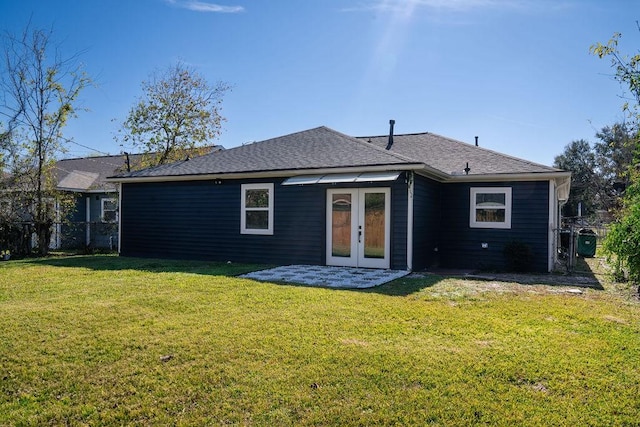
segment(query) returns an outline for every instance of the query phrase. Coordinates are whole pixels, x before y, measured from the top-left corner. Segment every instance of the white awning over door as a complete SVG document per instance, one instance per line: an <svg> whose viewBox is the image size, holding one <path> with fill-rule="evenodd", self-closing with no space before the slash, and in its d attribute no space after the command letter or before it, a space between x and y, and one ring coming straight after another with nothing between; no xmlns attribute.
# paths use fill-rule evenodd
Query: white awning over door
<svg viewBox="0 0 640 427"><path fill-rule="evenodd" d="M339 174L315 175L304 175L292 177L285 180L281 185L299 185L322 184L345 183L383 182L388 181L395 181L401 173L397 171L387 171L385 172L367 172L361 173Z"/></svg>

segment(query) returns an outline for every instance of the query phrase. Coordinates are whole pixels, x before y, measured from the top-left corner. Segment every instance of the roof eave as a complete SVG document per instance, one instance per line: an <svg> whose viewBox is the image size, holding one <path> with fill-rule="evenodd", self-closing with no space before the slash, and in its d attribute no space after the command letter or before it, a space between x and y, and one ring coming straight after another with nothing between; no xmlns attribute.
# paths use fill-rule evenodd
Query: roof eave
<svg viewBox="0 0 640 427"><path fill-rule="evenodd" d="M513 173L491 174L456 175L449 175L447 180L443 181L448 183L467 182L493 182L516 181L537 181L560 180L564 180L571 177L571 173L564 171L551 171L547 172L535 172Z"/></svg>
<svg viewBox="0 0 640 427"><path fill-rule="evenodd" d="M183 181L197 181L219 179L249 179L272 178L283 178L301 175L329 174L367 172L419 170L424 169L424 164L420 163L411 163L407 164L393 164L347 167L337 167L306 169L296 169L265 171L242 172L220 173L158 176L134 177L107 177L107 182L119 183L171 182Z"/></svg>
<svg viewBox="0 0 640 427"><path fill-rule="evenodd" d="M116 190L114 186L107 188L106 187L102 188L98 188L84 189L74 188L56 187L56 190L61 191L75 193L112 193L116 191Z"/></svg>

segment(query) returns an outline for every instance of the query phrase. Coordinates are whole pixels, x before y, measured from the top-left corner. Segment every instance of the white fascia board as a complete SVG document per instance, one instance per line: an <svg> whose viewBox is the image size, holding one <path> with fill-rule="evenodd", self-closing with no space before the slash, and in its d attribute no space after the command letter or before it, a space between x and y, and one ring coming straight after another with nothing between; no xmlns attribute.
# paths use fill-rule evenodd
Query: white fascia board
<svg viewBox="0 0 640 427"><path fill-rule="evenodd" d="M101 193L116 193L117 189L116 188L110 189L93 189L89 190L81 189L66 188L62 187L57 187L56 190L61 191L76 193L88 193L92 194Z"/></svg>
<svg viewBox="0 0 640 427"><path fill-rule="evenodd" d="M451 178L451 176L437 169L424 165L421 169L414 171L418 174L427 178L435 180L439 182L445 182L446 180Z"/></svg>
<svg viewBox="0 0 640 427"><path fill-rule="evenodd" d="M570 172L541 172L539 173L524 173L502 174L471 175L457 176L449 176L448 179L442 182L449 183L474 182L494 182L517 181L534 181L563 180L570 177Z"/></svg>
<svg viewBox="0 0 640 427"><path fill-rule="evenodd" d="M411 164L367 166L311 169L301 169L232 173L223 173L188 175L132 177L107 177L107 182L115 183L200 181L207 180L278 178L287 178L302 175L318 175L348 173L353 173L395 171L402 171L411 170L425 177L444 183L483 182L528 181L543 181L554 179L559 183L571 177L571 172L551 172L527 173L456 175L451 175L430 167L422 163Z"/></svg>

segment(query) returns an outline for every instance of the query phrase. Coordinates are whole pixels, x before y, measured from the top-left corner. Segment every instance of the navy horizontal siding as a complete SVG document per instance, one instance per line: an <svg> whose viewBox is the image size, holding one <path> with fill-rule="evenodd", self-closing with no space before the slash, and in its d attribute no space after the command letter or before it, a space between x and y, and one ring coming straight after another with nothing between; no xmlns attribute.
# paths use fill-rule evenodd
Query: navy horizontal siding
<svg viewBox="0 0 640 427"><path fill-rule="evenodd" d="M413 203L413 270L419 270L438 265L438 254L435 250L438 246L440 231L440 190L443 185L416 174L414 180Z"/></svg>
<svg viewBox="0 0 640 427"><path fill-rule="evenodd" d="M326 260L326 188L355 187L347 185L325 185L281 186L282 179L264 180L225 180L220 184L209 181L146 183L126 183L122 185L121 226L121 255L130 256L280 264L303 264L324 265ZM274 235L252 235L240 233L241 184L274 182ZM391 263L393 268L406 268L406 185L402 178L391 184L392 210ZM382 187L386 185L363 184L356 187Z"/></svg>
<svg viewBox="0 0 640 427"><path fill-rule="evenodd" d="M391 185L391 230L390 249L391 253L390 262L390 268L397 269L406 270L408 266L407 259L407 244L408 222L408 190L406 180L406 173Z"/></svg>
<svg viewBox="0 0 640 427"><path fill-rule="evenodd" d="M210 181L160 183L124 184L122 188L122 240L121 253L126 256L135 256L200 259L222 261L274 263L278 264L295 263L319 264L322 260L323 247L316 238L324 233L324 198L318 188L308 188L301 192L299 187L281 187L277 181L274 190L274 235L240 234L241 184L246 181L224 181L221 185ZM250 182L271 182L258 180Z"/></svg>
<svg viewBox="0 0 640 427"><path fill-rule="evenodd" d="M453 268L492 269L503 270L505 266L504 247L509 241L519 241L528 245L532 250L534 258L532 270L542 272L547 272L548 230L549 183L545 181L526 182L451 184L443 184L441 196L442 215L439 251L442 266ZM512 187L512 222L511 229L493 229L471 228L469 224L470 208L470 191L471 187ZM482 248L482 243L487 243L489 248Z"/></svg>

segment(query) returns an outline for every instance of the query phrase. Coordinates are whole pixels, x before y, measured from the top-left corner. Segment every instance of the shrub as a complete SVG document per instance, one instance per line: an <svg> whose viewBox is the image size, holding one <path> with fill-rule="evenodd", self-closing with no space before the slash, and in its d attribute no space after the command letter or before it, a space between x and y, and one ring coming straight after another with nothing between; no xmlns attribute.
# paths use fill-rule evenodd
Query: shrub
<svg viewBox="0 0 640 427"><path fill-rule="evenodd" d="M636 204L628 207L624 215L613 224L603 244L603 248L609 262L613 269L614 278L618 281L622 281L629 279L632 283L636 284L640 283L640 207Z"/></svg>
<svg viewBox="0 0 640 427"><path fill-rule="evenodd" d="M503 250L503 253L505 257L505 264L508 271L519 272L526 272L531 270L533 259L533 253L530 247L524 243L519 241L513 241L506 244Z"/></svg>

